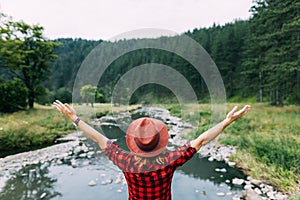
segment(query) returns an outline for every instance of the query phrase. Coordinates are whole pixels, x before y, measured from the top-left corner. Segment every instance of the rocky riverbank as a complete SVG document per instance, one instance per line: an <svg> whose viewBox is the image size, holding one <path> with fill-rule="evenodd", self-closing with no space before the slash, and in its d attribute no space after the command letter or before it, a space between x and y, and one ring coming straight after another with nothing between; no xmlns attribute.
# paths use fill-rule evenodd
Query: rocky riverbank
<svg viewBox="0 0 300 200"><path fill-rule="evenodd" d="M76 132L62 139L69 142L62 143L38 150L27 152L5 157L0 159L0 192L6 182L11 176L19 171L23 167L29 165L48 162L53 166L68 163L74 168L82 166L86 166L90 164L89 158L90 158L101 152L85 145L86 138L82 136L82 132ZM245 179L234 178L231 180L226 180L226 183L230 183L244 187L243 196L233 195L232 199L262 200L267 199L273 199L284 200L288 198L287 196L279 192L275 191L273 187L264 183L261 181L248 177ZM160 119L166 123L169 129L170 139L171 144L167 149L172 150L177 146L184 144L187 141L181 137L181 134L187 130L192 128L192 125L176 117L170 116L169 112L164 109L150 107L152 108L142 108L131 113L134 115L138 113L147 113L148 116ZM207 157L209 161L224 161L231 167L235 167L235 163L229 161L229 157L236 152L235 147L227 146L217 146L211 143L200 149L198 156L201 157ZM129 117L125 114L121 114L113 117L103 117L92 122L94 125L104 124L117 125L115 121L127 121L123 118ZM123 185L127 182L119 175L115 179L115 181ZM101 182L102 185L111 184L113 180L110 178ZM227 173L226 168L216 168L215 171L221 173ZM94 186L98 183L94 180L91 180L85 184L90 186ZM217 196L225 196L226 194L222 192L217 192ZM88 158L82 162L78 162L77 158ZM46 193L41 195L45 197Z"/></svg>
<svg viewBox="0 0 300 200"><path fill-rule="evenodd" d="M245 180L241 179L235 178L231 180L232 183L238 185L242 185L244 189L243 194L243 198L247 200L284 200L289 199L287 195L275 190L272 186L265 183L263 181L257 180L249 176ZM169 131L170 137L170 143L177 145L183 145L186 141L180 136L187 129L193 128L191 127L193 126L189 123L181 121L181 119L170 115L168 111L164 109L150 107L152 108L143 108L142 112L147 113L152 117L158 118L165 122L170 129ZM236 153L236 148L232 146L224 146L216 145L213 141L200 149L199 153L199 157L208 157L208 160L211 161L217 160L218 161L224 161L231 167L235 167L236 163L230 161L229 159L231 155ZM225 169L220 169L216 168L215 170L221 172L226 173ZM236 199L240 199L240 197L236 197ZM140 110L134 112L141 112ZM229 182L230 180L226 181Z"/></svg>

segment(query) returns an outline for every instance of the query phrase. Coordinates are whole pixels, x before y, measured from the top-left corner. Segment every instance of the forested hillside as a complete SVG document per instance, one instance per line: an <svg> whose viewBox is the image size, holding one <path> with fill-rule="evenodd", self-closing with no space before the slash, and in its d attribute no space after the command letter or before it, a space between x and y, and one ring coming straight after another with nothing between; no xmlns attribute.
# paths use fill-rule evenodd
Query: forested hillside
<svg viewBox="0 0 300 200"><path fill-rule="evenodd" d="M273 105L300 104L300 2L295 0L280 1L276 0L255 0L251 9L252 17L245 21L240 20L220 26L216 24L208 28L197 27L184 34L193 39L203 46L216 64L221 74L225 86L227 99L231 101L247 101L268 102ZM175 47L180 36L164 37L153 39L123 40L115 42L86 40L82 39L63 38L50 41L43 36L43 27L37 26L31 26L23 22L13 22L1 15L0 48L0 87L20 88L20 92L26 96L29 107L33 107L33 102L50 103L55 97L71 102L71 95L78 70L88 54L99 44L109 51L107 57L115 52L109 52L110 47L119 45L130 46L133 42L138 43L142 46L154 40L158 40L163 46L165 42L172 43ZM119 78L134 67L149 63L156 63L166 65L175 69L187 79L198 97L199 101L209 101L210 98L206 84L201 76L187 60L171 52L153 48L145 48L129 52L114 60L104 73L98 84L98 101L110 101L112 91ZM144 102L154 102L159 99L167 101L175 97L168 89L156 84L140 87L133 95L131 99L131 103ZM22 90L22 84L17 87L13 86L17 81L8 82L15 78L20 79L23 83L26 90ZM5 93L3 88L3 94L10 98L19 92ZM19 106L24 107L23 101Z"/></svg>
<svg viewBox="0 0 300 200"><path fill-rule="evenodd" d="M226 95L229 100L238 101L248 100L261 102L264 101L276 105L280 105L294 103L299 103L300 96L299 75L299 61L297 47L299 47L299 42L298 33L292 31L298 27L290 27L291 31L287 31L280 33L287 36L281 36L277 39L272 33L273 29L268 34L265 30L265 35L258 35L257 30L258 25L262 27L262 22L257 20L258 16L254 15L253 19L246 21L236 21L223 26L215 25L209 28L200 28L184 33L201 44L215 62L222 76L226 90ZM209 96L205 83L201 77L187 61L175 54L157 49L141 49L124 55L112 63L101 80L98 86L100 92L109 100L113 86L122 75L134 67L147 63L159 63L172 67L184 75L193 87L199 100L208 100ZM49 84L51 90L66 86L71 90L74 78L78 69L88 52L102 41L93 41L65 39L58 39L63 44L68 44L60 46L57 51L59 58L53 65L53 74L51 74L51 84ZM153 85L143 86L137 91L132 98L132 102L135 103L136 97L146 95L144 101L154 100L159 97L165 99L169 97L174 97L169 90L161 86L152 84ZM292 16L283 21L280 26L282 27L291 22ZM152 39L141 39L137 42L144 43ZM166 37L156 39L163 43ZM129 46L131 41L118 41L123 44L127 42ZM268 45L268 49L260 50L264 45ZM262 38L272 37L261 42ZM176 43L176 36L173 43Z"/></svg>

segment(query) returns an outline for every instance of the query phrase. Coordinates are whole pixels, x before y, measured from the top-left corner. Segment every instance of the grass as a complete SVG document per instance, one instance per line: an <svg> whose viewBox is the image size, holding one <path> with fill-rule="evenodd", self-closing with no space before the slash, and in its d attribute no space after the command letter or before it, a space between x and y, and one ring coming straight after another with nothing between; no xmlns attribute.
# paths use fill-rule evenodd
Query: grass
<svg viewBox="0 0 300 200"><path fill-rule="evenodd" d="M48 107L37 106L37 108L29 110L16 112L12 114L1 114L0 123L0 149L1 151L21 149L27 149L32 148L36 146L54 143L55 139L67 134L76 129L66 118L60 116L58 112Z"/></svg>
<svg viewBox="0 0 300 200"><path fill-rule="evenodd" d="M247 169L248 173L255 178L262 178L264 179L282 191L286 191L291 193L295 192L299 192L300 168L300 116L300 106L273 107L263 104L254 104L251 111L247 115L245 118L237 121L232 125L228 127L220 139L221 143L238 146L240 151L232 158L242 165L244 169ZM247 160L244 156L249 154Z"/></svg>
<svg viewBox="0 0 300 200"><path fill-rule="evenodd" d="M300 106L295 106L275 107L265 104L251 103L252 109L247 115L230 125L218 139L219 142L225 145L230 145L237 146L238 150L236 155L231 157L245 173L255 178L264 180L278 189L287 193L300 193ZM192 139L197 137L210 127L210 105L205 104L200 106L199 112L201 117L197 131L193 131L188 134L186 139ZM179 105L167 105L170 112L180 116ZM227 113L234 105L238 105L240 108L245 104L237 103L227 103Z"/></svg>
<svg viewBox="0 0 300 200"><path fill-rule="evenodd" d="M254 103L251 110L246 116L230 125L218 139L223 144L233 145L238 147L237 154L230 158L240 166L246 174L258 179L264 180L282 191L292 194L300 191L299 181L300 177L300 126L299 120L300 112L300 107L296 106L274 107L263 104ZM11 114L0 114L0 151L5 151L10 149L27 148L44 144L51 144L57 138L76 130L72 123L51 107L37 105L33 110L22 111ZM170 110L171 114L176 116L183 117L190 121L193 125L198 125L198 129L189 133L186 139L192 139L198 136L210 127L211 107L209 104L189 105L185 108L181 109L178 104L169 104L165 107ZM128 110L133 110L141 106L127 106L113 107L109 104L95 104L94 108L84 105L75 105L78 114L82 119L87 120L92 117ZM227 112L236 104L234 103L227 103ZM239 107L244 106L240 102Z"/></svg>
<svg viewBox="0 0 300 200"><path fill-rule="evenodd" d="M11 114L0 114L0 152L14 151L17 150L16 152L29 150L40 146L53 144L55 140L76 130L75 126L66 118L64 117L52 107L48 106L35 105L34 109L16 112ZM128 107L122 106L113 108L108 104L96 104L93 109L86 105L75 105L77 111L78 108L78 115L83 119L87 121L92 117L105 115L109 113L118 112L126 110L131 110L136 108L139 106L132 106ZM2 156L7 154L5 152Z"/></svg>

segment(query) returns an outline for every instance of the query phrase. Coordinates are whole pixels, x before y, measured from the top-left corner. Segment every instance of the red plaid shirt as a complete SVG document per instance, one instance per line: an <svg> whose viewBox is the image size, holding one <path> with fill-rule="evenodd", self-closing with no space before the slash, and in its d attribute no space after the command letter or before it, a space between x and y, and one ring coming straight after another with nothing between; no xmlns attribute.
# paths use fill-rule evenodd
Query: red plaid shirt
<svg viewBox="0 0 300 200"><path fill-rule="evenodd" d="M103 151L105 155L107 155L110 160L122 170L125 176L128 185L129 199L132 200L136 199L143 200L163 200L171 200L171 184L173 175L175 170L189 160L196 153L196 149L191 147L189 142L184 145L180 147L175 151L167 152L161 156L163 164L158 164L158 163L147 160L146 164L139 168L140 162L135 155L124 151L117 146L114 142L108 141L107 146Z"/></svg>

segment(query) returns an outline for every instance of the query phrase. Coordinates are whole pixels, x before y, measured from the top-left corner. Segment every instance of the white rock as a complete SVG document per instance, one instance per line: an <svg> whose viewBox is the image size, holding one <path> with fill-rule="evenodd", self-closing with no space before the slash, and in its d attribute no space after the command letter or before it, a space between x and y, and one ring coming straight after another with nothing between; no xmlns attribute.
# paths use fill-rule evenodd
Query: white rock
<svg viewBox="0 0 300 200"><path fill-rule="evenodd" d="M90 186L95 186L96 184L97 183L93 180L92 180L87 184Z"/></svg>
<svg viewBox="0 0 300 200"><path fill-rule="evenodd" d="M74 168L78 167L78 165L76 161L72 161L74 162L71 162L71 166Z"/></svg>
<svg viewBox="0 0 300 200"><path fill-rule="evenodd" d="M256 188L254 190L257 194L261 195L262 193L260 189Z"/></svg>
<svg viewBox="0 0 300 200"><path fill-rule="evenodd" d="M214 156L213 158L212 156L208 158L208 161L212 162L213 160L214 162Z"/></svg>
<svg viewBox="0 0 300 200"><path fill-rule="evenodd" d="M245 190L250 189L252 189L253 186L251 185L245 185L244 188Z"/></svg>
<svg viewBox="0 0 300 200"><path fill-rule="evenodd" d="M242 199L238 196L236 195L232 197L232 200L238 200Z"/></svg>
<svg viewBox="0 0 300 200"><path fill-rule="evenodd" d="M233 167L237 164L234 162L230 162L229 160L228 165L231 167Z"/></svg>
<svg viewBox="0 0 300 200"><path fill-rule="evenodd" d="M45 192L41 194L40 199L44 199L42 198L46 197L47 194Z"/></svg>
<svg viewBox="0 0 300 200"><path fill-rule="evenodd" d="M272 199L275 199L275 192L273 191L271 191L267 193L267 196Z"/></svg>
<svg viewBox="0 0 300 200"><path fill-rule="evenodd" d="M232 178L232 183L236 185L241 185L245 182L244 181L243 179L234 178L233 180Z"/></svg>
<svg viewBox="0 0 300 200"><path fill-rule="evenodd" d="M221 171L219 172L225 173L228 171L224 168L223 168L219 170Z"/></svg>
<svg viewBox="0 0 300 200"><path fill-rule="evenodd" d="M225 196L225 193L223 192L219 192L215 194L218 196Z"/></svg>
<svg viewBox="0 0 300 200"><path fill-rule="evenodd" d="M106 185L112 183L114 181L112 179L108 179L106 180L101 182L102 185Z"/></svg>

